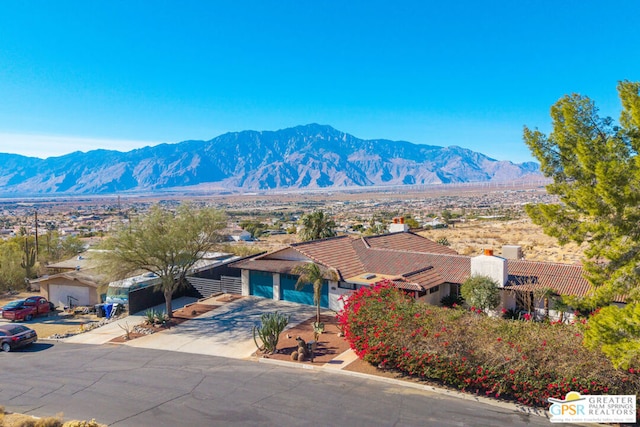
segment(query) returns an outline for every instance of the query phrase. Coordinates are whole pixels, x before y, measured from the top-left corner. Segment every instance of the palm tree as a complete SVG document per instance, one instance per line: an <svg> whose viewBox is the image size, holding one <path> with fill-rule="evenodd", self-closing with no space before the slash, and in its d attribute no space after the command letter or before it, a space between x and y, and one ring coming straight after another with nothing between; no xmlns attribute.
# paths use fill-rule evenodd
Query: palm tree
<svg viewBox="0 0 640 427"><path fill-rule="evenodd" d="M314 291L314 303L317 309L316 318L316 324L320 325L320 307L322 292L322 287L325 280L331 280L336 281L339 279L338 274L335 270L323 267L313 262L298 265L292 268L291 272L299 276L295 286L296 290L301 290L306 284L312 284Z"/></svg>
<svg viewBox="0 0 640 427"><path fill-rule="evenodd" d="M335 236L336 234L335 230L336 224L332 219L325 215L321 209L308 214L303 215L301 219L301 223L303 227L300 231L299 236L302 241L307 241L320 239Z"/></svg>

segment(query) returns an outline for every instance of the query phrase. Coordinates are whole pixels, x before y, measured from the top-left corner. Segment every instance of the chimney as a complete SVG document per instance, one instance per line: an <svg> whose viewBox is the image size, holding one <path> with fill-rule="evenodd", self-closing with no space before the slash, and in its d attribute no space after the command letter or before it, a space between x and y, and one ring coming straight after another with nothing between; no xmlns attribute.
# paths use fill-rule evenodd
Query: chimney
<svg viewBox="0 0 640 427"><path fill-rule="evenodd" d="M404 217L394 217L393 219L393 223L389 225L389 229L388 229L390 233L405 232L407 232L409 229L408 225L404 223Z"/></svg>
<svg viewBox="0 0 640 427"><path fill-rule="evenodd" d="M521 246L513 245L504 245L502 248L502 256L507 259L515 260L519 260L524 258Z"/></svg>
<svg viewBox="0 0 640 427"><path fill-rule="evenodd" d="M485 249L484 254L471 258L471 276L475 276L480 275L489 277L498 283L499 287L504 287L508 279L507 262L505 258L498 257L493 255L493 249Z"/></svg>

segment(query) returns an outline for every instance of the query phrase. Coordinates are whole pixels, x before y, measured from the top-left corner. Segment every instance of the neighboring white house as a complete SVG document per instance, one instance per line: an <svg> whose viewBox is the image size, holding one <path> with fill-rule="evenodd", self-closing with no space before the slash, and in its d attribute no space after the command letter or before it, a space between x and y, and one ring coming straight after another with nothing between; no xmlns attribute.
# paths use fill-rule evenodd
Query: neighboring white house
<svg viewBox="0 0 640 427"><path fill-rule="evenodd" d="M229 235L231 240L236 242L243 241L247 242L248 241L252 241L253 239L250 232L240 229L234 229L229 232Z"/></svg>

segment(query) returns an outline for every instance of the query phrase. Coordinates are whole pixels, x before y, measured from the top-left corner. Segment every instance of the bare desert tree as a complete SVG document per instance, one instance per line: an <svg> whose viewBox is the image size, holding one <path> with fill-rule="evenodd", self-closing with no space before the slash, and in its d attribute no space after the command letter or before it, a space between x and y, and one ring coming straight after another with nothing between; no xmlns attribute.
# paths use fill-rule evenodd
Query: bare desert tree
<svg viewBox="0 0 640 427"><path fill-rule="evenodd" d="M218 231L226 225L224 212L209 208L197 209L187 204L183 204L174 212L156 205L151 208L148 214L136 218L120 228L106 243L107 250L102 256L103 265L116 278L123 278L133 273L144 271L157 275L160 279L157 289L163 292L166 304L167 315L172 316L172 295L185 281L185 276L195 263L201 259L207 251L212 250L220 241Z"/></svg>

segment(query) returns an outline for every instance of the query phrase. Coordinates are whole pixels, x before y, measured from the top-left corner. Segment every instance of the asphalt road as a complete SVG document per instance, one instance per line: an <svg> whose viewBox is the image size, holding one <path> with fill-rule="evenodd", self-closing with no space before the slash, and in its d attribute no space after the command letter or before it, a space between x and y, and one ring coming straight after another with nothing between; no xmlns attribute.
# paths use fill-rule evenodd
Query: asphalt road
<svg viewBox="0 0 640 427"><path fill-rule="evenodd" d="M66 419L95 419L100 422L115 426L398 426L547 426L551 423L545 418L423 391L331 373L297 369L226 358L115 345L92 345L39 342L24 350L0 354L0 402L7 410L47 417L62 412Z"/></svg>

